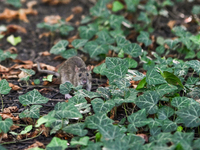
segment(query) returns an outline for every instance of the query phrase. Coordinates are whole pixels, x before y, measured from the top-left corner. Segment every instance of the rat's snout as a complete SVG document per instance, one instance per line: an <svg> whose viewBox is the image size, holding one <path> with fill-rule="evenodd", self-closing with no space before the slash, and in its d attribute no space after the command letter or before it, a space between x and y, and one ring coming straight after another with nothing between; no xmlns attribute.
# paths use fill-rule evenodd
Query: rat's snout
<svg viewBox="0 0 200 150"><path fill-rule="evenodd" d="M82 84L86 84L87 83L87 79L82 79Z"/></svg>

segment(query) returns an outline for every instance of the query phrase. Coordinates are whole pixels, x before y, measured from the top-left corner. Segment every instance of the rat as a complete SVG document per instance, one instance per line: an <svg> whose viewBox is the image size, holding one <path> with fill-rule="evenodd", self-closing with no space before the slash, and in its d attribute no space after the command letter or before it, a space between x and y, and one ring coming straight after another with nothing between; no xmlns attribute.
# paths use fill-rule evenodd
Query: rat
<svg viewBox="0 0 200 150"><path fill-rule="evenodd" d="M86 67L86 65L84 61L79 57L78 56L74 56L68 59L63 63L59 69L59 73L57 72L46 70L41 70L41 69L38 62L37 64L37 68L39 72L43 73L52 74L56 76L61 79L61 84L68 82L72 83L75 86L82 85L83 87L84 88L89 91L91 90L92 84L91 79L92 81L91 71L91 67L90 65ZM72 97L70 94L65 94L65 99L68 99Z"/></svg>

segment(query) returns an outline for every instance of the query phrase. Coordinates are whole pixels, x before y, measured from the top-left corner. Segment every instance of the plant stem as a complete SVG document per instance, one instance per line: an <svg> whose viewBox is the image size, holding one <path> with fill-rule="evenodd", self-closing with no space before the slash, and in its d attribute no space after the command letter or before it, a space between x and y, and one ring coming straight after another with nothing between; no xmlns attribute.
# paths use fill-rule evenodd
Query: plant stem
<svg viewBox="0 0 200 150"><path fill-rule="evenodd" d="M125 103L123 104L126 116L127 117L128 117L126 107Z"/></svg>
<svg viewBox="0 0 200 150"><path fill-rule="evenodd" d="M2 103L2 113L3 111L3 99L1 93L0 96Z"/></svg>

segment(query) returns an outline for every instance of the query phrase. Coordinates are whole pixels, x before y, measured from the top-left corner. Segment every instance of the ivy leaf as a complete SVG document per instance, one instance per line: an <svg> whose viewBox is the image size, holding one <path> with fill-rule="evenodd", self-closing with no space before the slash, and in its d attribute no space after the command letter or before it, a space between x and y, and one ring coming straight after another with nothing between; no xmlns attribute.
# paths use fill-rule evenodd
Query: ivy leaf
<svg viewBox="0 0 200 150"><path fill-rule="evenodd" d="M7 41L14 46L15 46L22 41L21 37L20 36L16 37L13 36L15 35L11 35L7 37Z"/></svg>
<svg viewBox="0 0 200 150"><path fill-rule="evenodd" d="M142 11L143 12L140 12L138 19L138 21L141 21L147 24L151 23L150 22L150 19L148 17L147 13L146 13ZM144 32L143 30L142 32ZM140 26L140 28L141 28L141 27ZM146 31L146 33L147 33L147 32ZM149 36L148 35L148 37L149 37ZM150 42L150 41L149 40L149 42Z"/></svg>
<svg viewBox="0 0 200 150"><path fill-rule="evenodd" d="M112 14L112 16L111 14L109 20L110 26L114 29L121 29L121 25L123 20L124 20L124 17L122 16ZM121 35L120 33L122 32L118 30L116 31ZM117 36L116 33L115 36ZM112 33L111 35L113 35Z"/></svg>
<svg viewBox="0 0 200 150"><path fill-rule="evenodd" d="M194 133L192 132L187 133L185 132L177 132L179 131L175 132L173 138L173 142L175 145L179 145L180 144L184 150L192 149L191 144L192 146L192 141L194 137Z"/></svg>
<svg viewBox="0 0 200 150"><path fill-rule="evenodd" d="M200 64L200 61L196 60L192 60L186 63L188 64L188 65L198 73L196 74L200 74L200 66L199 68Z"/></svg>
<svg viewBox="0 0 200 150"><path fill-rule="evenodd" d="M81 136L85 136L88 132L87 130L84 130L85 124L83 123L75 123L77 124L72 124L61 129L67 133L69 133L75 135Z"/></svg>
<svg viewBox="0 0 200 150"><path fill-rule="evenodd" d="M23 95L20 95L19 98L20 103L23 105L38 104L47 103L49 99L45 97L44 97L35 89Z"/></svg>
<svg viewBox="0 0 200 150"><path fill-rule="evenodd" d="M73 103L69 103L68 101L68 103L64 102L60 103L60 102L56 104L54 110L55 108L56 114L55 112L55 117L59 119L65 119L63 118L72 119L81 118L83 117L76 107L75 107Z"/></svg>
<svg viewBox="0 0 200 150"><path fill-rule="evenodd" d="M102 97L101 96L99 93L95 92L91 92L84 89L80 89L82 90L78 90L75 94L75 95L85 97L89 97L90 99L98 97Z"/></svg>
<svg viewBox="0 0 200 150"><path fill-rule="evenodd" d="M20 118L24 118L28 117L33 118L39 118L40 116L40 108L43 106L39 105L34 105L30 107L30 111L27 109L21 113L19 115Z"/></svg>
<svg viewBox="0 0 200 150"><path fill-rule="evenodd" d="M172 120L165 119L163 122L163 124L161 128L163 132L169 132L176 131L177 127L177 126L176 122L170 121Z"/></svg>
<svg viewBox="0 0 200 150"><path fill-rule="evenodd" d="M61 40L53 46L50 50L50 53L56 54L56 55L61 53L65 51L67 46L69 42L66 40Z"/></svg>
<svg viewBox="0 0 200 150"><path fill-rule="evenodd" d="M146 82L146 80L145 75L137 70L128 70L128 73L132 75L130 76L134 76L131 78L135 81L138 81L144 79L144 77Z"/></svg>
<svg viewBox="0 0 200 150"><path fill-rule="evenodd" d="M147 113L152 114L156 113L158 111L157 102L159 101L160 97L158 93L153 91L149 91L151 92L146 92L142 95L137 98L136 101L136 105L141 109L145 108L147 112Z"/></svg>
<svg viewBox="0 0 200 150"><path fill-rule="evenodd" d="M193 77L188 77L188 80L187 78L186 84L194 85L195 84L199 81L199 78Z"/></svg>
<svg viewBox="0 0 200 150"><path fill-rule="evenodd" d="M81 26L78 28L79 34L79 35L81 38L82 39L88 39L88 40L92 38L96 33L98 30L98 26L95 24L90 24L87 26Z"/></svg>
<svg viewBox="0 0 200 150"><path fill-rule="evenodd" d="M166 39L165 42L170 48L171 49L175 48L173 47L180 41L177 39L173 39L175 40L170 39Z"/></svg>
<svg viewBox="0 0 200 150"><path fill-rule="evenodd" d="M28 75L31 76L35 74L35 71L31 69L25 69L21 68L19 69Z"/></svg>
<svg viewBox="0 0 200 150"><path fill-rule="evenodd" d="M126 6L127 6L127 10L131 12L135 12L137 9L137 5L139 4L140 0L125 0Z"/></svg>
<svg viewBox="0 0 200 150"><path fill-rule="evenodd" d="M129 67L127 68L136 68L138 65L137 61L133 60L135 59L129 58L125 58L128 62L129 66L128 64Z"/></svg>
<svg viewBox="0 0 200 150"><path fill-rule="evenodd" d="M126 67L127 69L128 67L127 68L128 64L128 61L125 59L110 57L106 57L106 58L105 62L108 69L111 69L120 65L122 65Z"/></svg>
<svg viewBox="0 0 200 150"><path fill-rule="evenodd" d="M200 106L197 102L196 104L191 104L187 107L185 109L181 109L176 112L176 113L178 116L179 117L182 119L183 119L183 121L186 127L196 127L200 125L200 117L199 119L200 113Z"/></svg>
<svg viewBox="0 0 200 150"><path fill-rule="evenodd" d="M161 134L161 127L152 127L154 128L150 128L150 134L151 136L155 136L159 134L160 132Z"/></svg>
<svg viewBox="0 0 200 150"><path fill-rule="evenodd" d="M9 86L9 84L6 79L4 79L0 81L0 94L4 94L4 95L9 93L11 89Z"/></svg>
<svg viewBox="0 0 200 150"><path fill-rule="evenodd" d="M190 37L190 40L196 44L198 44L199 46L200 40L200 34L199 34L195 36L194 35Z"/></svg>
<svg viewBox="0 0 200 150"><path fill-rule="evenodd" d="M161 133L157 135L150 139L150 142L154 142L158 145L161 145L162 147L167 144L167 143L172 141L172 134L170 132L164 133L161 132Z"/></svg>
<svg viewBox="0 0 200 150"><path fill-rule="evenodd" d="M116 1L113 2L112 11L115 12L116 12L123 9L124 7L124 6L121 2L117 1Z"/></svg>
<svg viewBox="0 0 200 150"><path fill-rule="evenodd" d="M160 96L161 97L166 94L173 92L178 89L177 87L170 84L161 84L163 85L159 85L159 86L155 88L157 92Z"/></svg>
<svg viewBox="0 0 200 150"><path fill-rule="evenodd" d="M72 45L75 46L73 47L77 49L84 46L88 41L88 39L76 39L74 41L73 39Z"/></svg>
<svg viewBox="0 0 200 150"><path fill-rule="evenodd" d="M124 50L124 48L125 48L131 44L130 41L126 40L127 39L123 36L117 36L116 38L116 42L118 47Z"/></svg>
<svg viewBox="0 0 200 150"><path fill-rule="evenodd" d="M94 73L104 75L104 71L106 70L106 65L107 64L103 63L100 65L95 67L93 70Z"/></svg>
<svg viewBox="0 0 200 150"><path fill-rule="evenodd" d="M17 8L20 8L22 6L20 0L13 0L15 1L11 0L6 0L6 3L10 4Z"/></svg>
<svg viewBox="0 0 200 150"><path fill-rule="evenodd" d="M104 102L103 100L99 98L95 98L95 99L91 101L93 109L96 114L101 113L106 113L110 111L115 105L114 101L113 100L109 100Z"/></svg>
<svg viewBox="0 0 200 150"><path fill-rule="evenodd" d="M102 45L100 44L112 44L116 41L112 38L111 37L108 32L109 31L103 30L98 32L97 33L98 38L95 40L98 44Z"/></svg>
<svg viewBox="0 0 200 150"><path fill-rule="evenodd" d="M97 17L104 17L109 16L110 13L106 6L106 4L111 0L101 0L97 2L95 6L90 9L90 14Z"/></svg>
<svg viewBox="0 0 200 150"><path fill-rule="evenodd" d="M191 99L193 98L183 97L176 97L172 99L171 104L173 106L178 108L179 109L186 109L187 108L189 104L195 103L195 100Z"/></svg>
<svg viewBox="0 0 200 150"><path fill-rule="evenodd" d="M87 45L84 46L84 50L88 52L89 53L91 58L93 58L100 54L107 54L109 49L108 45L104 44L100 45L98 45L98 43L94 41L91 41L85 44Z"/></svg>
<svg viewBox="0 0 200 150"><path fill-rule="evenodd" d="M159 84L166 83L165 79L154 69L151 69L147 71L146 78L146 82L150 85L155 85Z"/></svg>
<svg viewBox="0 0 200 150"><path fill-rule="evenodd" d="M131 43L133 44L129 44L126 48L125 46L124 51L125 53L130 55L135 58L141 55L142 53L142 49L138 44L134 43Z"/></svg>
<svg viewBox="0 0 200 150"><path fill-rule="evenodd" d="M25 134L32 130L33 126L34 125L29 125L25 127L26 128L19 133L21 134Z"/></svg>
<svg viewBox="0 0 200 150"><path fill-rule="evenodd" d="M128 131L132 133L138 132L137 131L137 127L141 127L144 126L149 123L149 120L145 117L147 117L146 111L147 110L143 109L136 112L137 113L132 113L129 117L128 115L128 120L130 124L128 126Z"/></svg>
<svg viewBox="0 0 200 150"><path fill-rule="evenodd" d="M104 128L105 126L112 125L112 124L114 121L112 119L108 118L106 114L104 113L99 113L97 114L96 114L92 116L88 116L85 121L86 126L91 129L95 129Z"/></svg>
<svg viewBox="0 0 200 150"><path fill-rule="evenodd" d="M1 115L0 117L0 129L5 133L7 133L12 125L13 125L13 123L12 119L8 118L4 120L3 121Z"/></svg>
<svg viewBox="0 0 200 150"><path fill-rule="evenodd" d="M70 141L70 145L73 145L71 146L76 145L84 145L84 146L88 145L89 139L91 139L87 136L83 136L85 137L76 137L72 138L71 143Z"/></svg>
<svg viewBox="0 0 200 150"><path fill-rule="evenodd" d="M101 95L101 97L102 97L106 100L110 99L111 95L111 93L107 87L98 87L97 91L95 91Z"/></svg>
<svg viewBox="0 0 200 150"><path fill-rule="evenodd" d="M167 106L163 106L163 107L159 109L157 113L158 115L158 119L163 120L164 120L170 117L174 114L174 109L170 108L172 107Z"/></svg>
<svg viewBox="0 0 200 150"><path fill-rule="evenodd" d="M58 147L61 147L61 150L64 150L69 146L67 145L68 141L66 140L61 140L61 139L57 137L53 137L53 138L50 143L46 146L47 150L48 148L52 148L53 150L54 146L56 150Z"/></svg>
<svg viewBox="0 0 200 150"><path fill-rule="evenodd" d="M65 50L65 51L61 53L61 56L66 59L68 59L69 58L77 55L77 50L75 49L67 49L69 50Z"/></svg>
<svg viewBox="0 0 200 150"><path fill-rule="evenodd" d="M59 90L60 88L60 93L63 94L68 94L72 89L74 87L72 83L68 82L64 82L66 83L60 84Z"/></svg>
<svg viewBox="0 0 200 150"><path fill-rule="evenodd" d="M87 103L86 99L82 96L78 95L76 95L74 96L68 100L70 102L74 104L75 105L83 103Z"/></svg>

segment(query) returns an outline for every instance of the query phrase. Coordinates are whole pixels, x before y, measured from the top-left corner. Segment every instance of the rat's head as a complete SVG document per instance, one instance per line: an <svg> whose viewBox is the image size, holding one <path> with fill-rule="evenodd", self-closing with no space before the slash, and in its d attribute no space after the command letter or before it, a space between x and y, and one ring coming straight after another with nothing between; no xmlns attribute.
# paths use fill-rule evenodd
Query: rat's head
<svg viewBox="0 0 200 150"><path fill-rule="evenodd" d="M89 66L80 68L79 69L76 65L75 67L76 77L78 80L78 85L83 85L83 86L90 82L91 76L91 72L90 74L91 68L90 64Z"/></svg>

